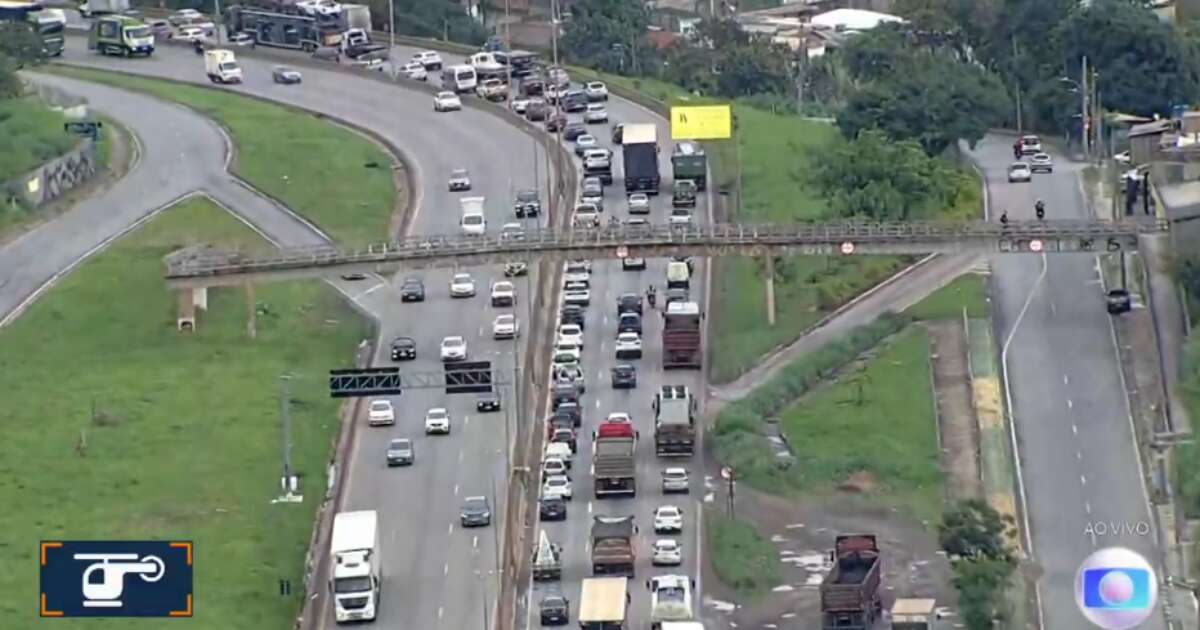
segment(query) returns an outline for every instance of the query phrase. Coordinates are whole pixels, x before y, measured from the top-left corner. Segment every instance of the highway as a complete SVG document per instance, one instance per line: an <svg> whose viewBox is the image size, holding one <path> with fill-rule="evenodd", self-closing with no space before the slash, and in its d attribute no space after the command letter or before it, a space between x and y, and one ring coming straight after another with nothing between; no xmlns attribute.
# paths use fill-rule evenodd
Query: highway
<svg viewBox="0 0 1200 630"><path fill-rule="evenodd" d="M1140 552L1154 563L1159 557L1153 535L1138 535L1138 525L1151 523L1118 357L1098 275L1096 259L1089 256L1039 257L993 257L993 286L999 334L997 344L1007 344L1008 372L1035 558L1045 572L1039 584L1045 627L1057 630L1093 629L1075 605L1074 578L1080 563L1095 549L1120 545ZM993 219L1005 210L1012 220L1032 219L1035 199L1045 200L1048 219L1089 219L1080 182L1080 166L1056 155L1053 175L1035 175L1031 183L1007 183L1006 166L1012 161L1011 138L989 136L974 153L988 180ZM1160 615L1138 627L1153 630L1165 628ZM1107 535L1094 537L1085 533L1090 525L1108 528ZM1133 531L1113 536L1113 524Z"/></svg>

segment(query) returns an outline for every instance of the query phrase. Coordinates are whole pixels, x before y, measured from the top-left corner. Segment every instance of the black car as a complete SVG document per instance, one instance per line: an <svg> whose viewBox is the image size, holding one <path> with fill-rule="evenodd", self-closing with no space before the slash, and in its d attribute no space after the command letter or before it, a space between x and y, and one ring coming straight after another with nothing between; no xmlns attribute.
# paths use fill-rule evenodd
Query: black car
<svg viewBox="0 0 1200 630"><path fill-rule="evenodd" d="M539 613L542 626L548 626L566 625L569 623L570 611L569 601L564 596L553 594L547 596L542 599L539 605Z"/></svg>
<svg viewBox="0 0 1200 630"><path fill-rule="evenodd" d="M1119 288L1108 291L1106 298L1106 308L1108 313L1114 315L1122 314L1130 311L1132 307L1131 296L1128 290Z"/></svg>
<svg viewBox="0 0 1200 630"><path fill-rule="evenodd" d="M620 295L617 299L617 314L620 315L624 313L631 312L640 315L643 313L642 295L634 293L627 293Z"/></svg>
<svg viewBox="0 0 1200 630"><path fill-rule="evenodd" d="M618 334L628 332L638 333L639 337L642 333L642 325L641 316L635 312L627 312L619 315L618 320Z"/></svg>
<svg viewBox="0 0 1200 630"><path fill-rule="evenodd" d="M581 329L585 329L585 319L586 309L581 306L573 304L565 304L562 308L560 315L560 324L574 324L579 325Z"/></svg>
<svg viewBox="0 0 1200 630"><path fill-rule="evenodd" d="M487 526L491 524L491 517L490 506L487 498L482 496L476 496L472 497L467 497L464 501L460 514L461 525L464 527Z"/></svg>
<svg viewBox="0 0 1200 630"><path fill-rule="evenodd" d="M552 410L558 410L563 404L578 404L579 400L579 390L573 383L567 382L565 383L557 383L553 386L552 393Z"/></svg>
<svg viewBox="0 0 1200 630"><path fill-rule="evenodd" d="M484 392L479 394L476 404L477 411L482 412L496 412L501 410L501 404L500 399L496 393L492 392Z"/></svg>
<svg viewBox="0 0 1200 630"><path fill-rule="evenodd" d="M568 423L575 428L582 426L582 410L578 403L565 402L558 405L550 419L552 425L556 420L560 421L564 424Z"/></svg>
<svg viewBox="0 0 1200 630"><path fill-rule="evenodd" d="M635 366L628 364L619 364L611 369L611 380L613 389L628 389L637 387L637 375Z"/></svg>
<svg viewBox="0 0 1200 630"><path fill-rule="evenodd" d="M544 93L545 83L543 79L536 77L527 77L521 80L519 88L519 92L522 96L529 97L541 97Z"/></svg>
<svg viewBox="0 0 1200 630"><path fill-rule="evenodd" d="M647 264L645 258L635 257L627 257L622 259L622 270L627 271L642 271L647 268Z"/></svg>
<svg viewBox="0 0 1200 630"><path fill-rule="evenodd" d="M538 191L533 189L524 189L517 192L514 204L514 210L517 218L537 217L540 213L540 201Z"/></svg>
<svg viewBox="0 0 1200 630"><path fill-rule="evenodd" d="M565 114L555 114L548 116L546 119L545 126L546 132L555 133L564 128L569 123Z"/></svg>
<svg viewBox="0 0 1200 630"><path fill-rule="evenodd" d="M400 289L401 297L402 302L421 302L425 300L425 288L421 279L416 277L408 277L403 282Z"/></svg>
<svg viewBox="0 0 1200 630"><path fill-rule="evenodd" d="M576 122L577 123L569 123L563 130L563 135L564 139L572 142L578 137L587 133L589 133L585 124Z"/></svg>
<svg viewBox="0 0 1200 630"><path fill-rule="evenodd" d="M417 357L417 349L415 340L409 337L398 337L391 342L391 358L393 361L406 360L415 360Z"/></svg>
<svg viewBox="0 0 1200 630"><path fill-rule="evenodd" d="M542 498L539 503L539 510L541 521L561 521L567 519L567 503L563 498L556 496Z"/></svg>

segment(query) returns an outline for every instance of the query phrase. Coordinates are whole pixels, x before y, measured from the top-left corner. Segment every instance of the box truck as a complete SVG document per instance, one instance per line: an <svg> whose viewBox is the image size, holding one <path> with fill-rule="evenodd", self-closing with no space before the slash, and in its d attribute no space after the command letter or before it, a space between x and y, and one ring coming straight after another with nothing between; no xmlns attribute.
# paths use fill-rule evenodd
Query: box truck
<svg viewBox="0 0 1200 630"><path fill-rule="evenodd" d="M381 583L381 555L377 513L372 510L339 513L335 515L331 540L331 566L329 587L334 601L335 619L338 623L350 621L371 620L376 619Z"/></svg>
<svg viewBox="0 0 1200 630"><path fill-rule="evenodd" d="M214 83L242 83L242 70L238 64L233 51L225 49L213 49L204 51L205 69L208 79Z"/></svg>

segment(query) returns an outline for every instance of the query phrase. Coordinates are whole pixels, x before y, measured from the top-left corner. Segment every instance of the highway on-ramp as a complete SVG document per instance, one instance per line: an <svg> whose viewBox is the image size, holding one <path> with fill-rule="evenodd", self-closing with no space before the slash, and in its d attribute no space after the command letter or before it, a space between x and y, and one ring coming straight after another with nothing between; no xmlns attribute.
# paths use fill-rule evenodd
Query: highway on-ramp
<svg viewBox="0 0 1200 630"><path fill-rule="evenodd" d="M1096 549L1112 546L1129 547L1156 563L1160 556L1155 539L1128 404L1095 257L1082 255L1045 257L1011 256L993 258L993 287L997 308L999 344L1008 346L1007 366L1035 559L1044 572L1039 584L1045 629L1082 630L1093 628L1076 607L1074 579L1081 562ZM989 136L974 153L987 178L993 218L1006 210L1011 220L1032 220L1035 200L1044 199L1048 219L1091 219L1081 188L1081 167L1057 155L1054 174L1035 175L1030 183L1008 183L1006 169L1012 161L1011 147L1003 137ZM1157 614L1140 627L1155 630L1166 627Z"/></svg>

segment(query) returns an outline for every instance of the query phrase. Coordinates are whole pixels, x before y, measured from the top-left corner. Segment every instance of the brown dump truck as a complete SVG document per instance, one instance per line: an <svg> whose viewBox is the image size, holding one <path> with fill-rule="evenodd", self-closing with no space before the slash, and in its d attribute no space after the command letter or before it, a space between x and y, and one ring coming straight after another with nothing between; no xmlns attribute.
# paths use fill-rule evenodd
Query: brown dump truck
<svg viewBox="0 0 1200 630"><path fill-rule="evenodd" d="M879 591L881 576L881 560L875 535L862 534L837 535L833 557L833 567L821 585L820 592L823 630L870 630L881 615L882 607Z"/></svg>
<svg viewBox="0 0 1200 630"><path fill-rule="evenodd" d="M591 558L594 575L610 575L615 574L633 577L635 573L636 553L634 538L637 530L632 516L618 518L594 516L591 534Z"/></svg>

